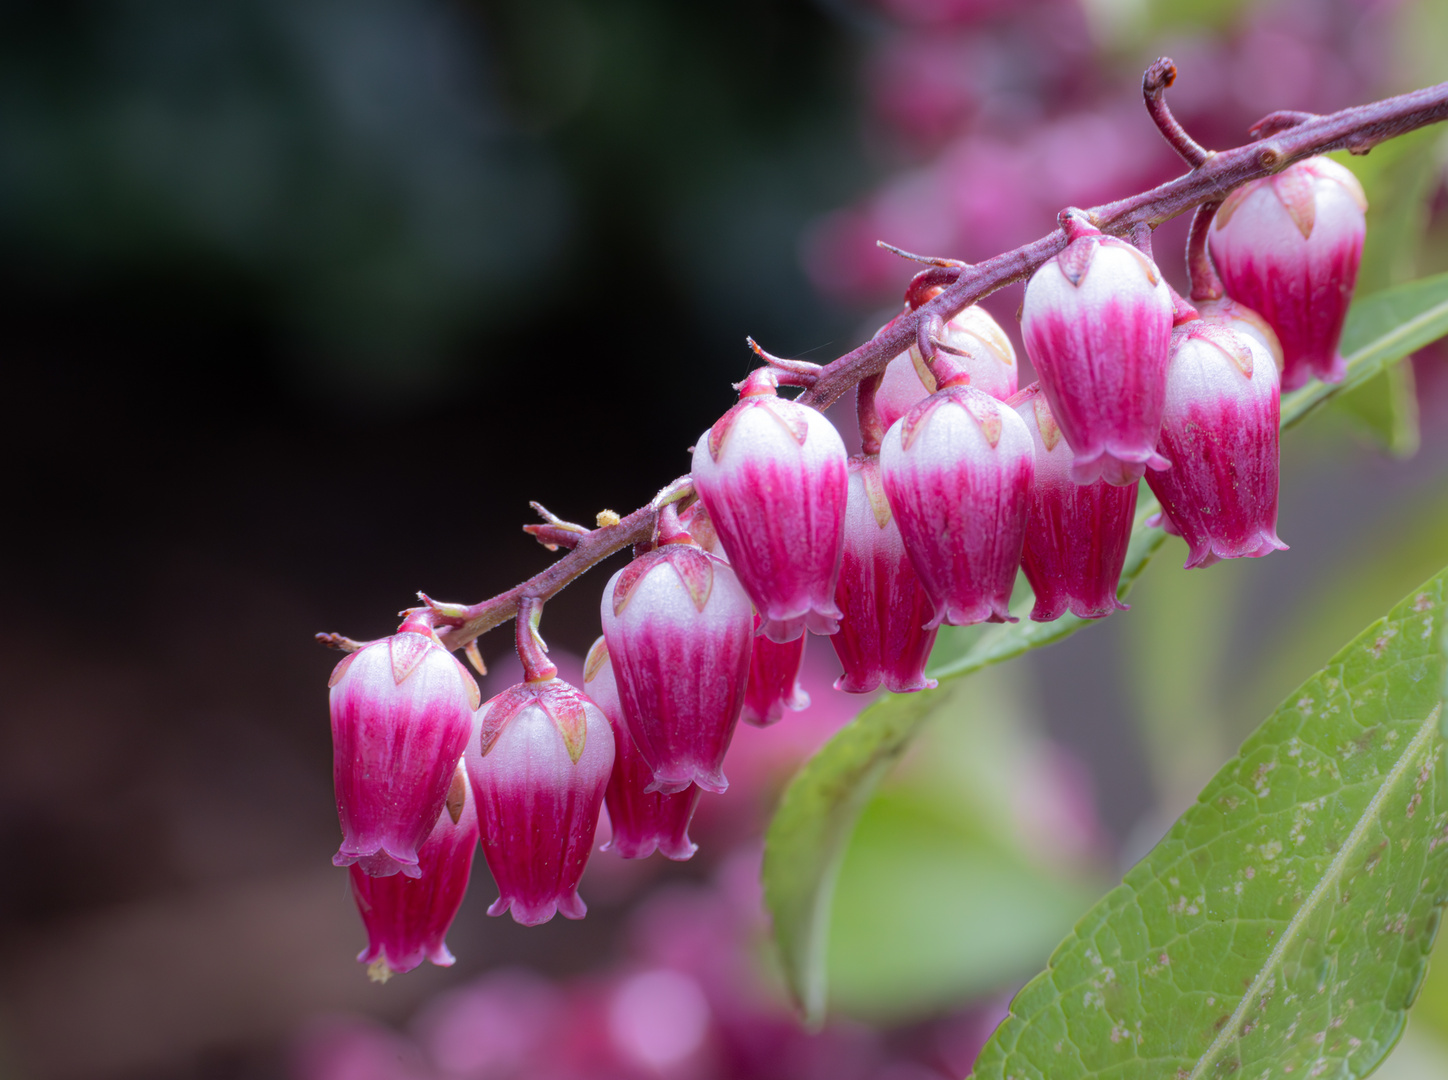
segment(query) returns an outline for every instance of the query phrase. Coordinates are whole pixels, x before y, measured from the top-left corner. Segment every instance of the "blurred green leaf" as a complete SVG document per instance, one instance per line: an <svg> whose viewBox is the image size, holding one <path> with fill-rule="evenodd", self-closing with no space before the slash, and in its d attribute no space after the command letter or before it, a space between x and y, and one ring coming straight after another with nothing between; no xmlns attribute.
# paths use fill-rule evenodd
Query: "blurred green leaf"
<svg viewBox="0 0 1448 1080"><path fill-rule="evenodd" d="M805 764L786 789L766 835L762 881L787 984L808 1021L817 1022L824 1016L827 992L826 953L832 897L844 853L855 824L874 790L945 695L926 693L883 696L842 729ZM1338 385L1314 383L1282 398L1282 424L1286 430L1341 392L1360 385L1392 363L1448 332L1448 273L1382 292L1353 304L1344 332L1343 350L1348 362L1348 377ZM1011 609L1022 621L986 628L963 655L931 671L941 681L967 674L1069 636L1088 622L1069 615L1051 623L1034 623L1027 618L1033 599L1028 592ZM1165 537L1162 530L1146 528L1144 520L1158 509L1155 498L1142 494L1119 591L1123 598Z"/></svg>
<svg viewBox="0 0 1448 1080"><path fill-rule="evenodd" d="M1404 359L1387 368L1379 375L1341 398L1337 406L1352 419L1355 428L1367 437L1371 443L1395 457L1408 458L1416 453L1420 444L1419 415L1414 370L1410 361Z"/></svg>
<svg viewBox="0 0 1448 1080"><path fill-rule="evenodd" d="M885 1021L904 1019L952 1001L1000 989L1028 969L1065 933L1094 892L1035 866L1005 844L983 835L980 825L930 799L899 789L882 793L870 803L857 826L842 868L829 934L829 982L831 1003L847 1012Z"/></svg>
<svg viewBox="0 0 1448 1080"><path fill-rule="evenodd" d="M1368 200L1367 231L1357 282L1358 295L1367 296L1414 278L1430 212L1429 201L1436 190L1437 167L1444 136L1437 128L1426 128L1379 146L1371 155L1355 156L1342 152L1329 155L1353 171L1363 185ZM1398 457L1412 457L1419 445L1417 397L1411 365L1401 360L1362 386L1340 396L1334 406L1352 421L1355 428L1377 446Z"/></svg>
<svg viewBox="0 0 1448 1080"><path fill-rule="evenodd" d="M1158 831L1147 839L1155 840L1175 815L1187 806L1235 744L1227 741L1221 705L1222 663L1229 652L1233 619L1247 579L1240 574L1181 573L1180 569L1187 556L1187 546L1178 537L1166 540L1166 556L1153 562L1133 593L1132 616L1122 628L1128 636L1129 674L1138 705L1137 714L1144 746L1149 756L1158 805L1172 816L1161 819Z"/></svg>
<svg viewBox="0 0 1448 1080"><path fill-rule="evenodd" d="M1028 975L1100 890L1094 858L1094 817L1077 803L1053 745L1037 733L1032 713L1009 673L1003 670L955 685L930 724L866 810L849 843L836 889L828 943L829 999L836 1009L875 1021L899 1022L930 1013L965 997L999 991Z"/></svg>
<svg viewBox="0 0 1448 1080"><path fill-rule="evenodd" d="M1121 1080L1283 1075L1361 1077L1375 1069L1398 1039L1422 982L1448 890L1448 778L1442 748L1448 572L1444 570L1363 632L1285 702L1218 774L1162 842L1087 914L1013 1003L1010 1014L983 1049L973 1075L981 1080L1062 1080L1109 1075Z"/></svg>

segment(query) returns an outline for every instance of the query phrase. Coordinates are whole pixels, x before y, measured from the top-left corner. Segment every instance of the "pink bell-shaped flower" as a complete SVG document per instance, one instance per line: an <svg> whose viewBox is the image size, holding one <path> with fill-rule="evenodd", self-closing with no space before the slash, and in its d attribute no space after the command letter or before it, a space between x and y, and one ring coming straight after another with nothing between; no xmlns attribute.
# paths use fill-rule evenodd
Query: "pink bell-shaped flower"
<svg viewBox="0 0 1448 1080"><path fill-rule="evenodd" d="M923 673L938 631L924 627L934 614L934 607L912 563L884 491L878 455L866 454L849 459L850 488L845 530L845 547L836 599L843 613L840 631L830 639L845 671L834 688L851 693L871 693L882 685L897 693L933 688L936 680L926 679Z"/></svg>
<svg viewBox="0 0 1448 1080"><path fill-rule="evenodd" d="M840 436L826 418L814 409L778 397L772 370L763 367L752 373L742 386L741 400L698 439L693 457L691 478L738 578L763 619L762 633L777 643L792 641L807 629L816 634L834 634L840 614L833 597L841 557L843 521L847 489L846 452Z"/></svg>
<svg viewBox="0 0 1448 1080"><path fill-rule="evenodd" d="M810 697L798 682L803 662L806 637L802 636L781 645L758 633L753 639L749 675L741 717L744 721L760 727L768 726L782 719L784 711L801 711L810 705Z"/></svg>
<svg viewBox="0 0 1448 1080"><path fill-rule="evenodd" d="M1071 481L1070 468L1074 457L1038 384L1031 384L1008 401L1025 422L1033 438L1035 470L1021 566L1037 597L1030 618L1046 623L1069 611L1080 618L1102 618L1127 607L1117 600L1117 590L1128 547L1137 501L1137 485L1115 486L1100 480L1084 485Z"/></svg>
<svg viewBox="0 0 1448 1080"><path fill-rule="evenodd" d="M757 632L761 621L756 613L749 677L741 719L756 726L768 726L781 719L784 711L800 711L810 706L810 696L799 683L806 640L804 635L784 644L775 643ZM729 562L702 502L696 501L679 514L680 524L704 550Z"/></svg>
<svg viewBox="0 0 1448 1080"><path fill-rule="evenodd" d="M1170 472L1148 474L1147 481L1162 505L1165 518L1153 517L1152 524L1167 524L1191 546L1186 568L1206 566L1224 558L1258 557L1286 547L1276 536L1278 490L1280 398L1278 373L1271 354L1256 338L1197 320L1184 325L1175 333L1160 447L1176 463Z"/></svg>
<svg viewBox="0 0 1448 1080"><path fill-rule="evenodd" d="M487 911L496 917L510 910L516 922L531 926L549 921L557 911L572 920L584 917L587 908L576 891L591 851L603 798L615 756L613 733L603 712L581 692L556 676L556 668L543 657L542 645L530 623L540 603L524 601L519 610L519 649L527 679L488 701L477 713L477 736L468 742L465 764L478 804L483 853L501 894Z"/></svg>
<svg viewBox="0 0 1448 1080"><path fill-rule="evenodd" d="M602 850L613 850L625 859L646 858L656 850L671 860L688 860L698 848L688 837L688 828L700 798L700 789L692 784L682 791L666 794L648 790L653 784L653 772L639 753L625 723L605 638L598 638L586 658L584 691L608 717L614 732L615 760L604 796L612 827L612 837Z"/></svg>
<svg viewBox="0 0 1448 1080"><path fill-rule="evenodd" d="M466 892L480 835L475 801L461 761L456 766L444 807L432 831L418 852L420 876L413 879L400 874L382 878L368 876L355 862L349 868L353 895L368 933L369 943L357 959L370 965L369 973L374 980L384 982L393 975L413 970L426 959L439 966L450 966L455 962L444 941Z"/></svg>
<svg viewBox="0 0 1448 1080"><path fill-rule="evenodd" d="M608 581L601 605L602 627L617 684L623 715L638 750L654 774L653 790L669 794L693 785L718 794L728 786L721 767L742 707L748 680L755 612L729 564L703 551L680 526L672 507L666 507L660 519L660 546L636 558Z"/></svg>
<svg viewBox="0 0 1448 1080"><path fill-rule="evenodd" d="M1315 376L1327 382L1342 381L1346 368L1337 348L1355 284L1365 232L1366 199L1360 183L1348 169L1326 157L1314 157L1294 164L1278 174L1242 185L1230 194L1218 209L1209 237L1209 251L1229 295L1261 315L1273 328L1281 343L1285 365L1280 385L1283 391L1296 389Z"/></svg>
<svg viewBox="0 0 1448 1080"><path fill-rule="evenodd" d="M1071 211L1064 211L1061 219L1069 241L1064 251L1041 266L1027 284L1022 313L1023 338L1055 420L1075 454L1069 475L1075 483L1088 484L1100 479L1122 487L1139 479L1147 469L1164 470L1172 463L1157 452L1173 313L1171 293L1152 260L1125 241L1103 235Z"/></svg>
<svg viewBox="0 0 1448 1080"><path fill-rule="evenodd" d="M968 385L947 385L889 428L881 447L880 470L884 491L911 562L935 609L926 627L1010 620L1009 600L1021 556L1033 471L1033 448L1030 433L1016 412Z"/></svg>
<svg viewBox="0 0 1448 1080"><path fill-rule="evenodd" d="M955 360L969 375L969 385L1003 401L1017 391L1019 368L1011 342L996 320L979 306L969 306L945 323L941 341L958 352ZM925 363L918 344L893 359L886 368L874 398L882 429L886 429L937 389L937 381Z"/></svg>
<svg viewBox="0 0 1448 1080"><path fill-rule="evenodd" d="M472 675L437 641L427 612L410 614L397 633L350 654L336 666L329 681L336 798L344 839L332 862L339 866L358 865L369 876L420 875L418 850L433 830L443 807L456 764L469 737L480 694Z"/></svg>

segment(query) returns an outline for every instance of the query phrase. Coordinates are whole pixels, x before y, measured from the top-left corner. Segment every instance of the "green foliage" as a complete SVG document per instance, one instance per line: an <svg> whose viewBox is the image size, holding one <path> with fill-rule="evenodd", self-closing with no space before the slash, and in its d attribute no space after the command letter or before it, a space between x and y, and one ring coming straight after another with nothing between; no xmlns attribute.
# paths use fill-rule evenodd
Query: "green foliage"
<svg viewBox="0 0 1448 1080"><path fill-rule="evenodd" d="M1055 748L1035 732L1029 702L1009 669L954 683L941 713L959 713L959 723L931 723L864 812L846 851L835 894L828 941L829 1000L834 1008L854 1016L896 1022L935 1012L941 1004L999 991L1036 966L1102 889L1090 851L1091 836L1077 828L1071 792L1062 793ZM882 910L909 914L881 920Z"/></svg>
<svg viewBox="0 0 1448 1080"><path fill-rule="evenodd" d="M1360 1077L1373 1070L1397 1041L1423 977L1448 890L1448 781L1442 749L1448 571L1443 571L1361 634L1283 704L1212 781L1164 840L1085 916L1039 975L1014 1000L1010 1015L983 1049L973 1074L980 1080L1062 1080L1100 1076L1187 1080L1231 1076Z"/></svg>
<svg viewBox="0 0 1448 1080"><path fill-rule="evenodd" d="M1357 174L1368 199L1367 232L1357 283L1358 295L1366 296L1415 278L1430 214L1429 200L1437 189L1438 163L1444 139L1443 132L1435 127L1422 129L1376 147L1371 155L1356 156L1341 152L1330 155ZM1419 441L1417 401L1411 364L1399 362L1353 391L1340 395L1335 406L1372 442L1397 457L1409 457L1417 451Z"/></svg>
<svg viewBox="0 0 1448 1080"><path fill-rule="evenodd" d="M799 772L786 790L766 836L764 888L787 983L807 1018L817 1023L823 1016L827 997L826 956L833 891L854 825L880 782L946 696L939 692L883 696L833 737ZM1283 429L1292 427L1337 394L1360 385L1420 347L1448 333L1448 273L1382 292L1354 304L1342 339L1349 370L1344 382L1335 386L1316 383L1283 397ZM1013 611L1022 621L974 632L962 654L931 671L940 681L962 676L1071 635L1087 623L1070 615L1045 625L1025 618L1034 600L1026 589ZM1154 498L1143 492L1119 591L1124 596L1165 538L1162 531L1145 527L1145 519L1157 509Z"/></svg>

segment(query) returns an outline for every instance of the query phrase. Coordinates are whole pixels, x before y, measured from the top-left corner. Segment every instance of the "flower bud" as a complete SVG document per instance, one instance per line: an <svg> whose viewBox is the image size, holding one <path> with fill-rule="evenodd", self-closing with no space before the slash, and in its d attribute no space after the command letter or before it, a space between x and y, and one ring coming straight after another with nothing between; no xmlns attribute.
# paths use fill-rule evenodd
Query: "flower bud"
<svg viewBox="0 0 1448 1080"><path fill-rule="evenodd" d="M1033 440L1035 469L1021 566L1037 597L1030 618L1049 623L1068 611L1081 618L1102 618L1127 607L1117 600L1117 590L1128 547L1137 501L1137 485L1113 486L1101 480L1085 485L1073 483L1069 474L1074 455L1054 419L1040 386L1034 383L1007 401L1024 420Z"/></svg>
<svg viewBox="0 0 1448 1080"><path fill-rule="evenodd" d="M924 628L935 610L907 553L882 485L879 458L873 454L850 458L844 557L835 597L843 613L840 632L830 639L845 670L834 688L851 693L870 693L883 684L894 693L934 688L937 682L925 678L924 670L938 631Z"/></svg>
<svg viewBox="0 0 1448 1080"><path fill-rule="evenodd" d="M479 827L474 797L461 761L457 762L445 804L432 831L418 852L419 878L410 878L400 874L382 878L368 876L357 863L349 867L353 895L368 933L369 943L357 959L370 965L369 972L375 981L384 981L392 975L411 971L427 959L437 966L450 966L455 962L444 941L466 892L479 839Z"/></svg>
<svg viewBox="0 0 1448 1080"><path fill-rule="evenodd" d="M334 757L334 786L344 839L333 861L336 866L358 865L367 875L386 876L400 871L411 878L420 875L418 850L433 830L446 799L455 766L468 739L480 694L471 674L436 640L428 621L413 615L391 636L350 654L336 666L329 681Z"/></svg>
<svg viewBox="0 0 1448 1080"><path fill-rule="evenodd" d="M969 306L945 323L944 344L965 354L956 357L956 362L969 373L970 385L1002 401L1016 392L1019 374L1015 353L1008 337L994 318L979 306ZM917 344L891 361L875 394L874 403L884 430L937 389L937 381L927 366Z"/></svg>
<svg viewBox="0 0 1448 1080"><path fill-rule="evenodd" d="M656 850L671 860L688 860L698 848L689 840L688 829L700 797L700 789L694 784L677 793L665 794L647 790L653 783L653 772L639 753L623 717L616 682L604 637L598 638L586 659L584 691L606 715L614 732L615 760L604 796L612 826L612 837L603 850L613 850L626 859L645 858Z"/></svg>
<svg viewBox="0 0 1448 1080"><path fill-rule="evenodd" d="M1041 266L1028 282L1021 315L1024 342L1054 417L1075 455L1069 476L1076 483L1089 484L1099 479L1122 487L1139 479L1147 469L1164 470L1172 464L1156 451L1165 390L1165 372L1174 313L1170 291L1151 259L1126 242L1108 237L1072 218L1065 223L1071 239L1064 251Z"/></svg>
<svg viewBox="0 0 1448 1080"><path fill-rule="evenodd" d="M605 589L601 607L602 626L616 680L623 715L638 750L654 774L653 790L668 793L683 791L692 783L709 792L723 792L728 784L721 771L725 753L742 708L749 672L755 613L731 566L689 542L666 542L614 574Z"/></svg>
<svg viewBox="0 0 1448 1080"><path fill-rule="evenodd" d="M616 756L609 722L599 708L578 690L557 677L517 684L484 704L477 714L477 734L469 741L464 761L478 804L483 853L501 894L487 911L496 917L510 910L516 923L532 926L549 921L557 911L572 919L583 918L587 908L576 891L592 848L605 788Z"/></svg>
<svg viewBox="0 0 1448 1080"><path fill-rule="evenodd" d="M1170 472L1149 474L1147 480L1162 505L1166 519L1191 547L1186 567L1208 566L1222 558L1258 557L1286 547L1276 536L1279 458L1279 376L1271 354L1256 338L1212 324L1192 322L1177 330L1169 371L1167 397L1160 447L1176 463ZM1164 524L1159 515L1152 524Z"/></svg>
<svg viewBox="0 0 1448 1080"><path fill-rule="evenodd" d="M1017 413L980 391L958 384L937 392L888 429L882 446L879 463L884 490L910 559L935 609L926 627L932 629L941 624L966 625L984 621L1009 621L1009 598L1021 557L1033 470L1033 451L1030 433Z"/></svg>
<svg viewBox="0 0 1448 1080"><path fill-rule="evenodd" d="M790 642L779 644L759 634L753 638L749 675L741 717L744 721L759 727L766 727L780 720L785 710L797 712L810 707L810 696L798 683L803 662L806 637L802 635Z"/></svg>
<svg viewBox="0 0 1448 1080"><path fill-rule="evenodd" d="M810 698L798 681L804 655L805 639L803 635L788 643L778 644L757 632L762 621L756 613L749 676L741 719L756 726L768 726L781 719L784 711L800 711L809 707ZM724 551L702 502L696 501L679 515L681 524L704 550L728 563L728 557Z"/></svg>
<svg viewBox="0 0 1448 1080"><path fill-rule="evenodd" d="M807 629L816 634L834 634L840 614L832 597L840 563L846 490L846 452L841 438L826 418L814 409L778 397L766 368L745 383L742 400L699 438L694 451L691 476L738 578L763 619L762 633L780 644L797 638Z"/></svg>
<svg viewBox="0 0 1448 1080"><path fill-rule="evenodd" d="M1285 362L1280 389L1295 390L1314 376L1331 383L1343 379L1346 365L1338 352L1339 339L1355 285L1365 232L1366 199L1360 183L1348 169L1323 156L1296 163L1276 175L1245 184L1231 193L1218 210L1209 237L1209 251L1229 295L1262 316L1279 337Z"/></svg>

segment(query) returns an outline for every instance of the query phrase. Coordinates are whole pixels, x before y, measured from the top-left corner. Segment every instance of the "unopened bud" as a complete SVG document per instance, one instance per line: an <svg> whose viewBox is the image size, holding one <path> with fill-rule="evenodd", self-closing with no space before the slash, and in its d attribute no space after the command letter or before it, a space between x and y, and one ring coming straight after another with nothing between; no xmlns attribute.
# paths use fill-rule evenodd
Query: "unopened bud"
<svg viewBox="0 0 1448 1080"><path fill-rule="evenodd" d="M1209 237L1209 251L1229 295L1261 315L1271 325L1281 343L1285 365L1280 386L1283 391L1297 389L1315 376L1327 382L1339 382L1347 371L1337 346L1352 297L1364 242L1366 199L1359 181L1349 170L1328 158L1314 157L1297 163L1275 175L1243 185L1228 196L1218 210Z"/></svg>
<svg viewBox="0 0 1448 1080"><path fill-rule="evenodd" d="M432 831L445 802L454 767L468 739L480 695L474 678L437 640L427 622L412 616L396 634L349 655L336 667L331 678L330 706L334 747L334 785L344 839L333 861L337 866L357 865L370 876L419 875L418 850Z"/></svg>

